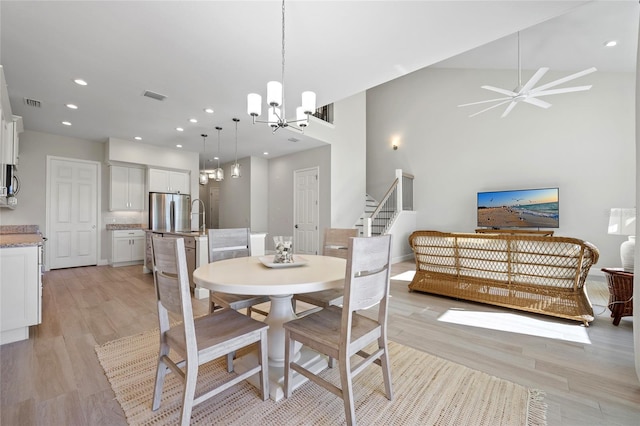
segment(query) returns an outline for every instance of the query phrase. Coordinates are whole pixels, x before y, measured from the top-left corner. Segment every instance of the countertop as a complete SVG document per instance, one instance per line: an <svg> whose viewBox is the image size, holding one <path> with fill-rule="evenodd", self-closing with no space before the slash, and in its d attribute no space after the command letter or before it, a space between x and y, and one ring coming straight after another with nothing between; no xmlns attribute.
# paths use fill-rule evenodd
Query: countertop
<svg viewBox="0 0 640 426"><path fill-rule="evenodd" d="M0 248L21 247L30 246L34 246L42 244L44 240L41 234L37 233L32 233L30 234L8 234L0 235Z"/></svg>
<svg viewBox="0 0 640 426"><path fill-rule="evenodd" d="M118 230L129 230L142 229L142 224L106 224L106 229L107 231Z"/></svg>

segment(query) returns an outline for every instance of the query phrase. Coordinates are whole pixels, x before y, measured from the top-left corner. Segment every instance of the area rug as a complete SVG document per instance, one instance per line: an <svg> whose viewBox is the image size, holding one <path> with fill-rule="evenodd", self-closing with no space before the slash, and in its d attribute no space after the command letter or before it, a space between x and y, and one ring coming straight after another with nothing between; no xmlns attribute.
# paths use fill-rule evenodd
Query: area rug
<svg viewBox="0 0 640 426"><path fill-rule="evenodd" d="M546 425L546 405L543 401L543 393L463 366L396 343L389 342L394 400L389 402L385 397L381 369L372 364L354 379L354 391L357 423L366 425ZM130 425L162 425L179 423L182 383L173 373L166 377L160 408L154 412L151 406L158 346L157 330L98 345L95 349L99 360ZM336 425L345 423L343 400L313 383L307 383L294 391L291 397L277 402L261 400L256 389L244 382L193 408L191 423L198 425ZM202 388L226 374L224 359L220 359L200 368L199 383ZM334 368L321 373L339 386L339 370Z"/></svg>

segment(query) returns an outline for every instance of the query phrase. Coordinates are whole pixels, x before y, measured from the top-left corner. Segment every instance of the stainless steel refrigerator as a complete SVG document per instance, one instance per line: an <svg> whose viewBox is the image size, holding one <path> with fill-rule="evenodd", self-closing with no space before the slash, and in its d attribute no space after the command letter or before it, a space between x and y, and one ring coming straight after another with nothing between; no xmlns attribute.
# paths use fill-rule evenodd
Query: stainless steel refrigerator
<svg viewBox="0 0 640 426"><path fill-rule="evenodd" d="M191 200L189 195L180 194L158 193L151 192L149 195L149 226L151 230L162 231L187 232L191 230L190 204Z"/></svg>

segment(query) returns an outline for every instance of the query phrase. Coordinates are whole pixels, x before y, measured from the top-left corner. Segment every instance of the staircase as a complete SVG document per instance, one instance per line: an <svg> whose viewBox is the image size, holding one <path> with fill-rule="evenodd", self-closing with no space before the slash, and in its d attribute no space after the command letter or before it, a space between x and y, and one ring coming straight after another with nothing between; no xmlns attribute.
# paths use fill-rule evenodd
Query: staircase
<svg viewBox="0 0 640 426"><path fill-rule="evenodd" d="M366 194L365 206L365 210L354 226L359 230L359 236L375 236L387 233L399 213L404 210L413 210L413 176L402 172L402 170L396 170L396 178L379 204L370 194Z"/></svg>

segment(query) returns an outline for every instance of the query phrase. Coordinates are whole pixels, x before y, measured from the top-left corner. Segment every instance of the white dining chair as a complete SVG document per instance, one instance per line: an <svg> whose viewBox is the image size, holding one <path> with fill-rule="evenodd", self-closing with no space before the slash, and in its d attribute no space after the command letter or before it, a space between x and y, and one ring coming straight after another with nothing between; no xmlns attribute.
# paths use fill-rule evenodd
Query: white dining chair
<svg viewBox="0 0 640 426"><path fill-rule="evenodd" d="M301 301L315 306L314 308L297 313L301 316L311 313L318 310L318 308L325 308L329 306L340 306L343 302L343 288L334 288L325 290L307 293L294 294L292 300L293 308L296 312L297 301ZM349 239L358 235L358 230L354 228L347 228L343 229L337 228L325 228L324 233L322 253L325 256L331 256L347 259L347 250Z"/></svg>
<svg viewBox="0 0 640 426"><path fill-rule="evenodd" d="M228 228L224 229L208 229L209 262L214 262L227 259L250 256L250 232L248 228ZM265 316L269 313L253 307L256 305L270 301L269 297L265 295L245 295L217 292L210 292L210 313L220 308L228 308L236 310L247 309L247 315L251 316L252 311Z"/></svg>
<svg viewBox="0 0 640 426"><path fill-rule="evenodd" d="M343 399L347 425L356 425L353 388L353 378L373 362L381 366L386 396L389 400L393 400L390 366L387 341L387 318L390 282L391 235L384 235L379 237L359 238L351 238L348 246L348 250L343 307L331 306L298 319L283 323L285 335L284 395L288 398L292 392L292 378L293 370ZM335 385L306 369L294 359L295 342L299 342L303 345L336 360L339 366L341 387ZM371 319L355 312L370 307L379 302L377 318ZM355 355L363 358L353 367L350 358ZM374 348L365 350L370 344Z"/></svg>
<svg viewBox="0 0 640 426"><path fill-rule="evenodd" d="M184 381L184 386L181 411L181 425L189 425L192 407L216 395L255 374L259 374L261 399L266 400L269 395L267 333L268 325L230 309L223 309L194 319L183 238L164 238L154 235L152 242L153 276L156 289L160 342L152 406L154 411L159 408L162 396L162 390L166 374L171 370ZM258 364L240 375L232 372L214 387L195 397L199 366L238 350L257 343ZM174 326L170 326L169 313L179 316L182 321ZM182 359L175 363L169 356L170 349Z"/></svg>

